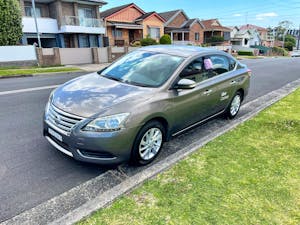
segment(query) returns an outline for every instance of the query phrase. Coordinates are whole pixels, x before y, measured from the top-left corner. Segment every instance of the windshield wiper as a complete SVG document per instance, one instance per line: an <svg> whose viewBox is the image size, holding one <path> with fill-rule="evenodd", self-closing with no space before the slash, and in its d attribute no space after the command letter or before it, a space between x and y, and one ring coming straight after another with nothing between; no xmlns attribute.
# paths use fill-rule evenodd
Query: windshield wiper
<svg viewBox="0 0 300 225"><path fill-rule="evenodd" d="M122 82L129 84L136 85L134 86L147 87L153 87L153 86L140 83L132 81L125 80Z"/></svg>
<svg viewBox="0 0 300 225"><path fill-rule="evenodd" d="M119 78L105 75L101 74L100 75L102 76L109 79L121 82L123 82L123 80Z"/></svg>

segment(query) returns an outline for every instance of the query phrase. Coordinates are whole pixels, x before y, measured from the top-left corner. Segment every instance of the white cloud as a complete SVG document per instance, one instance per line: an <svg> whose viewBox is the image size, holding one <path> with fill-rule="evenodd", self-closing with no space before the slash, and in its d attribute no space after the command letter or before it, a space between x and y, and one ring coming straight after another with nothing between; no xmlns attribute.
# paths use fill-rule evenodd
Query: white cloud
<svg viewBox="0 0 300 225"><path fill-rule="evenodd" d="M267 18L276 17L279 15L274 12L267 12L269 13L265 13L257 14L256 16L256 20L263 20Z"/></svg>
<svg viewBox="0 0 300 225"><path fill-rule="evenodd" d="M241 17L243 15L238 13L237 14L233 14L233 17Z"/></svg>

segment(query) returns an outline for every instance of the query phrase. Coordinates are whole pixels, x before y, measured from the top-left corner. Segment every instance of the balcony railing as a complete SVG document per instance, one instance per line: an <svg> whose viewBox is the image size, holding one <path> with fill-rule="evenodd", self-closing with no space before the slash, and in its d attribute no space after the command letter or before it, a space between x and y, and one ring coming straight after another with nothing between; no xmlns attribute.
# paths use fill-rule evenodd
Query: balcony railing
<svg viewBox="0 0 300 225"><path fill-rule="evenodd" d="M76 26L91 27L104 27L104 23L103 20L94 18L88 18L72 16L64 16L63 18L62 25Z"/></svg>

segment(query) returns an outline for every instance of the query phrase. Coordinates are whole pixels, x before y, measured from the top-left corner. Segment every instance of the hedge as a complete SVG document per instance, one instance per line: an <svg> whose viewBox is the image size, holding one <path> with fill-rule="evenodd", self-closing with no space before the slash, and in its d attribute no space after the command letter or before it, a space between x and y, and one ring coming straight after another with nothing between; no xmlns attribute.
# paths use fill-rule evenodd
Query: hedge
<svg viewBox="0 0 300 225"><path fill-rule="evenodd" d="M252 53L254 52L248 51L238 51L238 53L237 51L238 55L251 56L255 55Z"/></svg>

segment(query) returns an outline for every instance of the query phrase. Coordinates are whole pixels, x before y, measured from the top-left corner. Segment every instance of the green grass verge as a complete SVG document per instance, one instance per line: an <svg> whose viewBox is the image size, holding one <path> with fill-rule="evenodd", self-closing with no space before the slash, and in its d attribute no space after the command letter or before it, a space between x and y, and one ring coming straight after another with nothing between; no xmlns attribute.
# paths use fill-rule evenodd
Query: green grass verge
<svg viewBox="0 0 300 225"><path fill-rule="evenodd" d="M242 124L235 129L219 137L167 171L148 181L131 193L118 199L110 206L95 213L90 217L78 223L82 225L93 224L219 224L300 224L300 105L300 88L297 91L262 112L256 117Z"/></svg>
<svg viewBox="0 0 300 225"><path fill-rule="evenodd" d="M45 73L49 73L64 72L69 72L80 71L80 69L73 67L48 67L44 68L34 67L33 68L19 69L12 68L0 69L0 76L10 76L21 75L25 75Z"/></svg>

